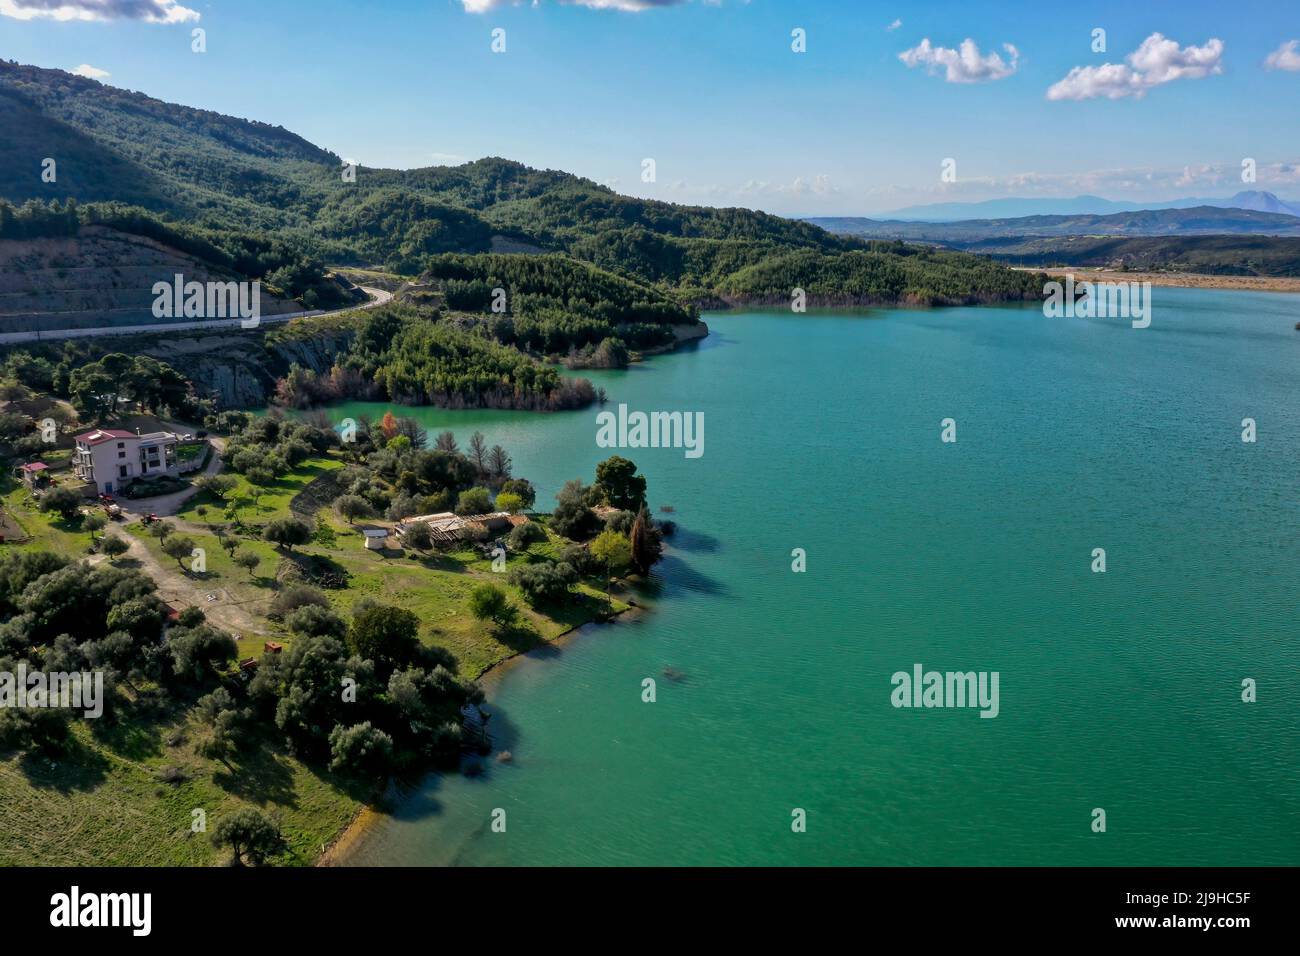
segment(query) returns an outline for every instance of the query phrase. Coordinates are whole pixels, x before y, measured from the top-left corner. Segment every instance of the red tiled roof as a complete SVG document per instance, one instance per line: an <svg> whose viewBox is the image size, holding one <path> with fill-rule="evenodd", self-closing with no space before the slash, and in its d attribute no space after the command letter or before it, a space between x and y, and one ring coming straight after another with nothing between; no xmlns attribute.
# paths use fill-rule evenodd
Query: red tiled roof
<svg viewBox="0 0 1300 956"><path fill-rule="evenodd" d="M119 429L98 429L75 437L77 442L93 446L103 442L112 440L138 437L135 433Z"/></svg>
<svg viewBox="0 0 1300 956"><path fill-rule="evenodd" d="M45 462L35 462L22 465L20 469L28 473L42 471L48 469L49 467Z"/></svg>

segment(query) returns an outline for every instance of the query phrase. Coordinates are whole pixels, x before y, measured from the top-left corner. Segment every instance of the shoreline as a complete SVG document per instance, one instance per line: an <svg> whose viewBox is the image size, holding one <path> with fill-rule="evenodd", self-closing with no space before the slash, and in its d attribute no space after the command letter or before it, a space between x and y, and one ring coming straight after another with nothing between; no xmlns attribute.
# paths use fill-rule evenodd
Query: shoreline
<svg viewBox="0 0 1300 956"><path fill-rule="evenodd" d="M343 865L348 853L385 814L372 803L363 803L352 817L325 847L311 864L311 868ZM486 695L489 684L497 683L508 666L516 665L526 659L530 653L543 647L556 646L573 639L586 628L615 624L629 614L647 612L645 605L631 604L602 621L590 621L575 625L534 648L513 653L492 664L479 673L474 679L485 683L484 690ZM392 791L395 781L390 779L383 788L381 799ZM421 775L421 780L428 774L441 771L428 770Z"/></svg>
<svg viewBox="0 0 1300 956"><path fill-rule="evenodd" d="M1290 293L1300 293L1300 278L1260 276L1219 275L1198 273L1164 272L1124 272L1092 267L1069 268L1065 267L1040 268L1030 267L1013 267L1018 271L1046 273L1054 278L1072 274L1078 279L1117 282L1149 282L1154 286Z"/></svg>

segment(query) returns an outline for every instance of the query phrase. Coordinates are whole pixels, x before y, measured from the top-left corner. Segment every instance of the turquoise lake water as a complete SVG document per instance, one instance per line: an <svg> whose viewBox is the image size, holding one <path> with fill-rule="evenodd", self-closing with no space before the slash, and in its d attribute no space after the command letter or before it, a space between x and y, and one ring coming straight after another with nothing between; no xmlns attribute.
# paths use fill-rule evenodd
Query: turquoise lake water
<svg viewBox="0 0 1300 956"><path fill-rule="evenodd" d="M488 678L492 728L510 763L487 762L481 776L433 776L362 837L347 860L357 864L1110 864L1300 864L1300 330L1300 296L1155 288L1153 325L1137 331L1121 320L1046 319L1031 307L708 315L712 335L694 348L591 378L633 410L704 412L705 455L692 461L675 449L624 450L648 477L651 506L673 505L680 528L640 617L586 631ZM564 479L590 476L610 451L596 446L596 410L551 415L407 409L432 429L453 428L463 446L475 428L506 447L547 508ZM919 663L927 670L999 672L1000 714L983 720L974 708L895 709L890 675ZM1258 442L1242 443L1242 418L1257 419ZM956 419L957 443L940 442L942 419ZM807 572L791 572L793 548L807 549ZM1243 678L1257 681L1258 702L1241 702ZM657 680L657 702L642 703L642 679ZM1091 572L1093 548L1106 549L1107 572ZM1106 833L1092 832L1093 808L1106 810ZM791 832L794 809L806 810L807 832ZM495 809L506 811L506 833L491 830ZM337 416L384 406L333 408Z"/></svg>

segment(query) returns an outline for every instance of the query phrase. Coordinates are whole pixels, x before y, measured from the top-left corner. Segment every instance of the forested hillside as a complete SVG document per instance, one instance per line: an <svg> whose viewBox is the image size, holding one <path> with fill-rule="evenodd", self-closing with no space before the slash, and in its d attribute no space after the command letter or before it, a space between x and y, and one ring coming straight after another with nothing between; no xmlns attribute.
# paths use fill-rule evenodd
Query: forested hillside
<svg viewBox="0 0 1300 956"><path fill-rule="evenodd" d="M279 127L170 104L57 71L0 61L0 113L9 134L0 143L0 195L11 200L116 200L160 213L211 234L231 230L295 244L308 257L342 264L378 265L407 274L423 273L434 255L486 252L494 236L569 256L646 283L677 299L765 298L778 288L805 287L813 298L840 301L862 289L862 299L939 302L1038 297L1042 283L980 258L942 261L915 256L910 250L833 235L811 224L748 210L692 207L622 196L587 179L491 157L461 166L400 171L362 167L346 178L341 158ZM57 181L42 181L42 160L57 160Z"/></svg>

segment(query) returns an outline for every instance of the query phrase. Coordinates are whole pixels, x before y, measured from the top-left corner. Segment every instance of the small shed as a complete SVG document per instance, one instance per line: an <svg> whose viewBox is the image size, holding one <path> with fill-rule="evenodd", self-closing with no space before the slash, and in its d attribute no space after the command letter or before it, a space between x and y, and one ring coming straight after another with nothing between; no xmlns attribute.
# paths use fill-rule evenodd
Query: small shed
<svg viewBox="0 0 1300 956"><path fill-rule="evenodd" d="M283 644L273 641L268 641L264 643L264 652L269 653L280 653L283 649Z"/></svg>
<svg viewBox="0 0 1300 956"><path fill-rule="evenodd" d="M33 486L41 479L48 477L49 466L43 462L38 461L21 465L16 470L21 480L29 487Z"/></svg>
<svg viewBox="0 0 1300 956"><path fill-rule="evenodd" d="M387 546L387 542L390 532L387 528L372 526L366 526L361 529L365 539L365 548L369 550L385 550Z"/></svg>

